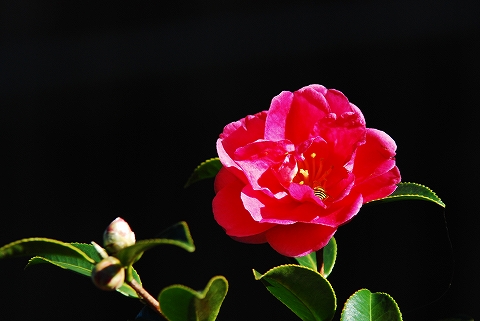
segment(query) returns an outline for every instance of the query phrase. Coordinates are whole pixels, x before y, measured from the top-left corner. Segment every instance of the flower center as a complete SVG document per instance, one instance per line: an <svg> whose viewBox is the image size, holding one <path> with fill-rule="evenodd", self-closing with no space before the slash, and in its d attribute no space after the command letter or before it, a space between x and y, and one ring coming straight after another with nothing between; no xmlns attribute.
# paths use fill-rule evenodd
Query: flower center
<svg viewBox="0 0 480 321"><path fill-rule="evenodd" d="M328 167L324 166L324 158L317 157L316 153L312 153L304 157L306 159L298 161L298 172L294 178L293 182L303 185L309 186L313 189L315 196L316 196L323 200L329 197L325 189L327 178L332 169L332 166Z"/></svg>

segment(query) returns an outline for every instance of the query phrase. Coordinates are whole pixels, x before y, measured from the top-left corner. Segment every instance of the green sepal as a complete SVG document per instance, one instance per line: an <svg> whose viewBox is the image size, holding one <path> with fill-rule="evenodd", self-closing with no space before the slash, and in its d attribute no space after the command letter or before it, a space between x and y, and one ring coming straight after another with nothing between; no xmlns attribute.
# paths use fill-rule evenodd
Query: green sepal
<svg viewBox="0 0 480 321"><path fill-rule="evenodd" d="M398 184L396 189L393 193L386 197L370 201L369 203L381 201L382 202L394 201L405 200L424 200L433 202L445 208L445 204L441 200L431 189L423 185L417 183L407 182L403 182Z"/></svg>
<svg viewBox="0 0 480 321"><path fill-rule="evenodd" d="M353 294L346 302L341 315L341 321L370 321L374 320L379 321L402 321L402 316L397 304L389 294L378 292L373 294L367 289L361 289Z"/></svg>
<svg viewBox="0 0 480 321"><path fill-rule="evenodd" d="M222 303L228 290L228 283L225 277L221 276L214 276L208 283L203 291L196 291L183 285L172 285L163 289L159 295L158 299L162 313L168 321L211 321L215 320L219 312Z"/></svg>
<svg viewBox="0 0 480 321"><path fill-rule="evenodd" d="M127 268L137 261L142 254L147 250L159 245L168 244L178 246L190 252L194 252L195 248L188 226L185 222L178 222L160 234L165 237L138 241L133 245L122 249L113 256L117 257L120 260L121 264ZM127 274L127 282L130 278Z"/></svg>
<svg viewBox="0 0 480 321"><path fill-rule="evenodd" d="M198 166L195 169L192 174L189 178L184 186L186 188L194 183L204 179L215 177L218 172L222 167L222 165L218 157L212 158L203 162Z"/></svg>
<svg viewBox="0 0 480 321"><path fill-rule="evenodd" d="M273 295L284 304L301 319L305 321L330 321L334 316L336 308L336 297L332 287L328 281L318 272L309 268L303 266L290 264L279 266L273 268L262 275L254 269L253 272L256 280L260 280Z"/></svg>
<svg viewBox="0 0 480 321"><path fill-rule="evenodd" d="M84 276L90 277L92 269L94 268L94 264L85 260L76 259L67 256L46 254L42 256L36 256L31 258L25 268L38 264L49 263L55 266L75 272ZM72 245L80 249L89 256L96 262L100 262L101 257L91 244L77 243L69 243ZM128 284L124 283L117 291L126 296L134 298L138 298L136 291L131 288ZM141 283L140 278L136 271L132 269L132 276L140 285Z"/></svg>

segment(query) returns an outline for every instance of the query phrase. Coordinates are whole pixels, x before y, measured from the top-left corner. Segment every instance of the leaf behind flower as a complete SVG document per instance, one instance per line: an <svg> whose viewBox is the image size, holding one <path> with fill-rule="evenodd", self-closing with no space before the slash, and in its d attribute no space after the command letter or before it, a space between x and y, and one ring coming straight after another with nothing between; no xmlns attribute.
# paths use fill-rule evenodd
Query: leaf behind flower
<svg viewBox="0 0 480 321"><path fill-rule="evenodd" d="M317 263L316 252L313 252L304 256L294 258L298 263L299 265L307 267L316 271L318 270Z"/></svg>
<svg viewBox="0 0 480 321"><path fill-rule="evenodd" d="M323 277L327 278L332 271L335 263L337 252L337 245L334 237L332 237L326 246L319 251L318 253L322 255L321 259L322 259L321 263L323 266ZM300 257L294 258L299 265L307 267L316 271L319 271L319 262L317 262L317 252L312 252L313 253Z"/></svg>
<svg viewBox="0 0 480 321"><path fill-rule="evenodd" d="M423 185L417 183L407 182L403 182L398 184L397 189L393 193L386 197L370 201L367 203L380 202L407 200L424 200L433 202L445 208L445 205L441 199L429 188Z"/></svg>
<svg viewBox="0 0 480 321"><path fill-rule="evenodd" d="M332 237L329 242L323 249L323 267L324 269L323 274L326 279L329 276L332 271L335 264L337 253L337 246L336 241L334 237Z"/></svg>
<svg viewBox="0 0 480 321"><path fill-rule="evenodd" d="M194 183L204 179L211 178L215 177L216 175L222 167L222 165L218 157L212 158L203 162L195 169L190 177L184 186L186 188Z"/></svg>

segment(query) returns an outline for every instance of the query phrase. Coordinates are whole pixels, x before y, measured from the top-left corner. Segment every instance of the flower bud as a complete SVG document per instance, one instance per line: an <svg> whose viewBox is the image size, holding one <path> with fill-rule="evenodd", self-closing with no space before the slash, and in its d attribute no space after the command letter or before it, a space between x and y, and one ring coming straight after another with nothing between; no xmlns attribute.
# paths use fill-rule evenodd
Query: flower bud
<svg viewBox="0 0 480 321"><path fill-rule="evenodd" d="M125 276L125 270L122 266L121 263L117 258L110 256L100 261L93 269L91 275L94 284L99 288L106 291L112 291L117 289L121 287L124 282Z"/></svg>
<svg viewBox="0 0 480 321"><path fill-rule="evenodd" d="M113 254L124 248L135 244L135 235L126 221L119 217L118 217L108 226L103 235L103 242L105 248L109 254Z"/></svg>

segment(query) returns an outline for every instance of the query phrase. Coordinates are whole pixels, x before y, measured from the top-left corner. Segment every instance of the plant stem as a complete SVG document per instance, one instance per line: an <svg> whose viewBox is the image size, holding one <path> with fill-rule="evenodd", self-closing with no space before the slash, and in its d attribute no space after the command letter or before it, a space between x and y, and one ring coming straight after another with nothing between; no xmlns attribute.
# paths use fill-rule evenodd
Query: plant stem
<svg viewBox="0 0 480 321"><path fill-rule="evenodd" d="M320 275L325 276L324 271L324 264L322 261L321 266L319 271Z"/></svg>
<svg viewBox="0 0 480 321"><path fill-rule="evenodd" d="M130 280L132 281L127 282L141 297L151 308L160 314L162 314L159 303L155 298L151 295L134 279Z"/></svg>

